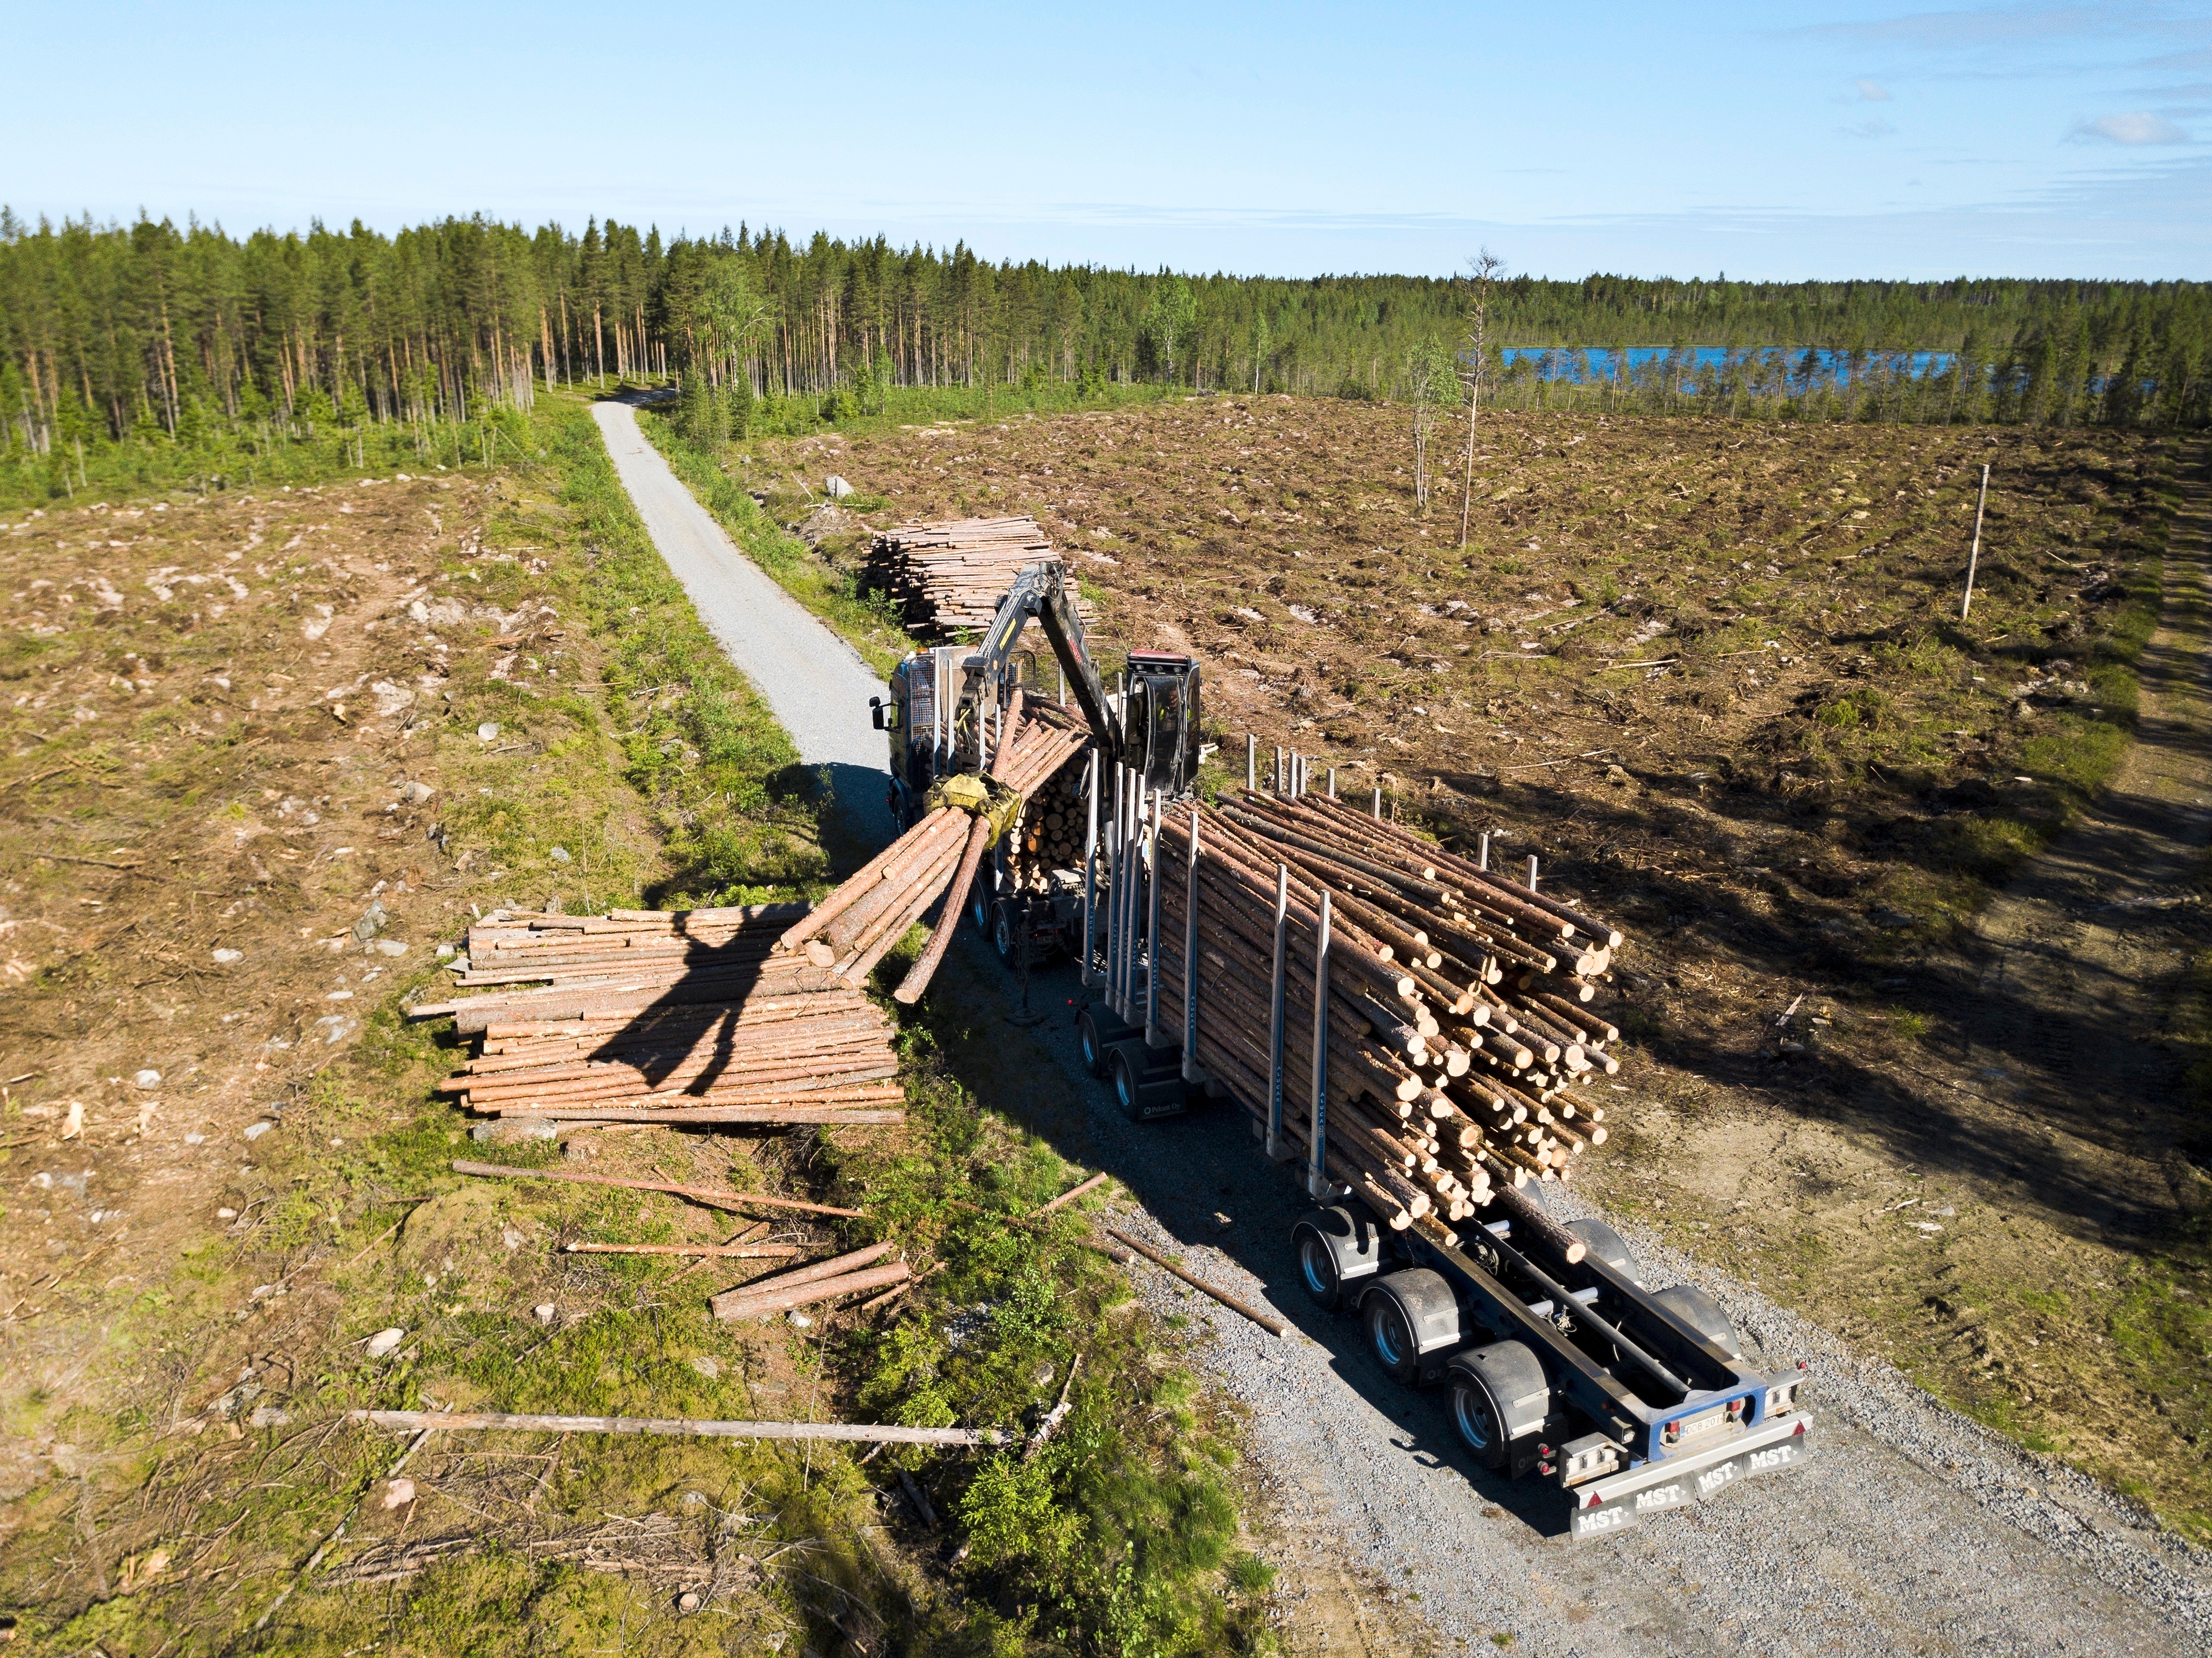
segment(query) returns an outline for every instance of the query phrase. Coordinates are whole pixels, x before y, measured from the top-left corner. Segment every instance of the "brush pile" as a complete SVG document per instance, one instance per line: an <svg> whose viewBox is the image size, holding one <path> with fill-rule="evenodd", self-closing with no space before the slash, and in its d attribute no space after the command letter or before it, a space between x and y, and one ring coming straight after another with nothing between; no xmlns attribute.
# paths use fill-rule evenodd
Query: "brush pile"
<svg viewBox="0 0 2212 1658"><path fill-rule="evenodd" d="M479 996L414 1008L416 1017L452 1014L460 1032L482 1038L478 1053L441 1087L478 1112L500 1117L578 1121L779 1125L897 1124L903 1096L889 1023L853 981L774 950L777 932L808 914L804 903L675 912L617 910L599 917L499 914L471 928L459 981L464 987L497 987Z"/></svg>
<svg viewBox="0 0 2212 1658"><path fill-rule="evenodd" d="M1188 890L1196 890L1197 1061L1250 1108L1263 1113L1268 1094L1279 870L1285 870L1283 1130L1302 1149L1311 1115L1316 950L1323 890L1331 901L1324 1075L1328 1170L1398 1228L1426 1218L1448 1229L1512 1187L1570 1177L1577 1158L1606 1140L1605 1108L1591 1098L1591 1080L1619 1071L1606 1047L1619 1033L1589 1009L1623 935L1548 893L1540 894L1334 800L1238 793L1217 807L1168 806L1158 830L1160 1023L1170 1034L1182 1030ZM1194 878L1189 858L1194 818L1200 853Z"/></svg>
<svg viewBox="0 0 2212 1658"><path fill-rule="evenodd" d="M888 592L900 606L902 621L910 630L939 637L981 632L989 627L1000 602L1025 565L1052 556L1052 544L1033 518L1018 517L911 522L875 534L861 580L864 589ZM1066 579L1066 597L1087 627L1095 619L1092 606L1079 598L1076 579L1071 573Z"/></svg>
<svg viewBox="0 0 2212 1658"><path fill-rule="evenodd" d="M1028 708L1017 691L989 769L989 784L967 775L952 777L932 796L936 803L915 826L782 933L774 944L779 960L805 962L857 986L878 961L943 896L945 910L928 946L894 994L903 1004L917 1000L942 957L985 849L997 835L1005 833L1029 799L1066 769L1087 740L1060 710L1044 703Z"/></svg>

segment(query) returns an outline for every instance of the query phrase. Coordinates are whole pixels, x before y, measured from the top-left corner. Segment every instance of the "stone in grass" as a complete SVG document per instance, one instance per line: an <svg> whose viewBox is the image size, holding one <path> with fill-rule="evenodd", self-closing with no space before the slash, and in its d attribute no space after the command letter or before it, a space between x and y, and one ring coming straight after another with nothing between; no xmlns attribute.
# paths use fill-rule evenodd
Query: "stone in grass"
<svg viewBox="0 0 2212 1658"><path fill-rule="evenodd" d="M216 948L211 951L212 958L218 965L233 965L243 959L243 952L234 949Z"/></svg>
<svg viewBox="0 0 2212 1658"><path fill-rule="evenodd" d="M409 947L405 942L387 938L378 938L372 946L379 952L387 957L395 957L404 955Z"/></svg>
<svg viewBox="0 0 2212 1658"><path fill-rule="evenodd" d="M242 1132L245 1138L252 1141L271 1131L276 1125L268 1119L262 1119L247 1125Z"/></svg>
<svg viewBox="0 0 2212 1658"><path fill-rule="evenodd" d="M572 861L571 855L565 847L557 845L551 847L548 854L550 859L557 864L567 865Z"/></svg>
<svg viewBox="0 0 2212 1658"><path fill-rule="evenodd" d="M365 944L381 932L389 918L388 913L380 900L373 900L352 927L353 936Z"/></svg>
<svg viewBox="0 0 2212 1658"><path fill-rule="evenodd" d="M412 1479L404 1476L390 1479L386 1483L382 1498L382 1505L388 1512L406 1506L416 1499L416 1489Z"/></svg>
<svg viewBox="0 0 2212 1658"><path fill-rule="evenodd" d="M395 1327L384 1329L372 1335L366 1343L366 1353L371 1359L383 1358L397 1350L405 1339L405 1332L401 1328Z"/></svg>
<svg viewBox="0 0 2212 1658"><path fill-rule="evenodd" d="M855 493L853 486L840 476L831 475L825 479L825 492L834 500L840 500L848 497Z"/></svg>
<svg viewBox="0 0 2212 1658"><path fill-rule="evenodd" d="M488 743L496 740L501 732L501 727L497 722L486 721L480 724L477 730L477 734L481 741Z"/></svg>
<svg viewBox="0 0 2212 1658"><path fill-rule="evenodd" d="M133 1079L135 1085L142 1089L150 1089L158 1087L161 1080L161 1074L157 1071L150 1069L142 1069L136 1073Z"/></svg>

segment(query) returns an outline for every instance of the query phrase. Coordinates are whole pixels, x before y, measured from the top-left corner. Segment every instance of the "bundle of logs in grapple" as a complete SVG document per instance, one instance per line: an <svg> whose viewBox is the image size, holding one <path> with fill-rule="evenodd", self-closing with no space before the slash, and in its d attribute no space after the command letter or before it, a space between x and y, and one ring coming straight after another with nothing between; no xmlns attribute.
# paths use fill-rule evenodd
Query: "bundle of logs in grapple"
<svg viewBox="0 0 2212 1658"><path fill-rule="evenodd" d="M471 928L460 985L504 987L457 1001L416 1006L416 1017L452 1013L460 1031L482 1036L481 1051L442 1087L479 1112L502 1116L573 1121L832 1126L902 1122L902 1092L888 1021L851 979L774 951L777 933L808 912L804 903L676 912L616 910L605 916L498 915Z"/></svg>
<svg viewBox="0 0 2212 1658"><path fill-rule="evenodd" d="M1026 802L1065 768L1086 739L1049 703L1026 708L1023 692L1015 691L990 759L988 784L970 776L955 776L932 793L930 808L915 826L782 933L775 946L780 959L809 962L855 986L942 896L945 901L940 920L921 956L893 994L902 1004L917 1000L941 961L985 851L995 837L1006 832Z"/></svg>
<svg viewBox="0 0 2212 1658"><path fill-rule="evenodd" d="M1619 1071L1606 1047L1619 1033L1589 1007L1623 936L1548 893L1539 893L1336 800L1239 793L1217 806L1168 805L1157 839L1159 987L1156 1016L1165 1039L1182 1031L1189 893L1196 894L1196 1060L1234 1096L1264 1117L1272 1072L1278 902L1283 907L1282 1134L1303 1152L1311 1123L1316 949L1328 898L1324 1151L1328 1172L1400 1229L1425 1217L1447 1230L1505 1188L1568 1176L1578 1155L1606 1140L1605 1108L1590 1098L1589 1080ZM1190 859L1194 817L1200 856Z"/></svg>
<svg viewBox="0 0 2212 1658"><path fill-rule="evenodd" d="M872 538L863 579L864 586L888 592L900 606L903 621L910 629L943 635L988 629L1000 601L1024 566L1052 554L1051 543L1033 518L1012 517L910 523L878 532ZM1092 608L1079 598L1075 576L1067 575L1066 592L1086 625L1092 620Z"/></svg>

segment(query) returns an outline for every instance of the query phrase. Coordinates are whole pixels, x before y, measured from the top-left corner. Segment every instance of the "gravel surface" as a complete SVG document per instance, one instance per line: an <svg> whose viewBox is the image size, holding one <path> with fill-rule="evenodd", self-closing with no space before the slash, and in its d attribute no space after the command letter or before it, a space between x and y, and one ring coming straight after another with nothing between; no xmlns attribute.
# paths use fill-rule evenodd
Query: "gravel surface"
<svg viewBox="0 0 2212 1658"><path fill-rule="evenodd" d="M629 404L604 400L592 408L617 471L659 549L689 593L706 625L767 701L797 746L803 762L825 771L840 829L872 852L892 837L893 825L886 800L886 739L870 725L867 699L884 695L885 684L854 650L744 555L643 437Z"/></svg>
<svg viewBox="0 0 2212 1658"><path fill-rule="evenodd" d="M1516 1649L1546 1655L2212 1653L2212 1564L2087 1478L2019 1448L1945 1407L1901 1376L1748 1290L1626 1227L1648 1284L1691 1280L1721 1300L1756 1357L1777 1369L1808 1361L1816 1421L1812 1458L1800 1471L1735 1485L1713 1503L1652 1517L1626 1535L1579 1546L1566 1538L1563 1497L1548 1484L1504 1482L1462 1456L1438 1392L1401 1389L1370 1361L1351 1319L1317 1312L1299 1291L1288 1234L1306 1199L1259 1151L1242 1113L1225 1104L1164 1123L1130 1126L1079 1064L1068 1009L1085 995L1065 963L1036 975L1031 1001L1056 1016L1033 1033L1007 1032L1008 1048L1037 1045L1030 1084L1049 1102L1032 1115L1065 1157L1112 1172L1142 1206L1125 1224L1230 1291L1274 1308L1293 1327L1279 1340L1141 1261L1130 1269L1152 1308L1190 1322L1193 1357L1249 1413L1248 1448L1279 1531L1262 1546L1287 1564L1279 1593L1284 1642L1291 1652L1454 1649L1510 1633ZM657 543L738 665L760 687L811 762L829 765L855 832L881 807L882 743L864 716L878 683L853 652L742 556L641 437L629 408L602 403L595 410L618 468ZM1005 969L965 932L935 993L982 1020L1012 1005ZM1562 1214L1589 1212L1561 1193Z"/></svg>
<svg viewBox="0 0 2212 1658"><path fill-rule="evenodd" d="M1625 1227L1647 1284L1692 1281L1722 1301L1757 1359L1777 1370L1808 1361L1815 1425L1811 1461L1798 1472L1747 1481L1709 1503L1649 1518L1626 1536L1578 1546L1568 1538L1559 1491L1536 1479L1514 1484L1476 1469L1461 1454L1438 1388L1409 1394L1374 1366L1352 1318L1318 1313L1299 1291L1288 1233L1306 1202L1291 1178L1271 1169L1240 1112L1227 1105L1138 1128L1121 1119L1103 1085L1081 1072L1068 1018L1039 1030L1070 1091L1061 1151L1115 1174L1143 1206L1125 1224L1231 1292L1273 1308L1294 1327L1281 1341L1141 1262L1131 1268L1152 1309L1191 1321L1194 1357L1249 1412L1248 1444L1292 1558L1343 1560L1365 1584L1395 1586L1371 1611L1407 1650L1513 1634L1516 1649L1544 1654L2153 1653L2212 1651L2212 1562L2082 1475L2024 1451L1942 1406L1887 1363L1868 1358L1748 1289ZM1283 1634L1292 1652L1345 1650L1310 1637L1297 1594L1342 1601L1346 1588L1285 1570ZM978 942L964 952L977 1012L1007 997L1004 971ZM1032 1002L1056 1010L1084 996L1072 967L1037 975ZM1554 1206L1563 1216L1592 1212L1562 1193Z"/></svg>

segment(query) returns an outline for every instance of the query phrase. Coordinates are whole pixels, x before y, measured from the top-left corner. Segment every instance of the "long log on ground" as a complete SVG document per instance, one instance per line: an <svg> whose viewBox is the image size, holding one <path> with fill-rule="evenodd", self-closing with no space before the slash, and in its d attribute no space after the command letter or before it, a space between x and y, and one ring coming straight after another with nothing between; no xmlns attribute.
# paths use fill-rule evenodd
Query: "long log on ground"
<svg viewBox="0 0 2212 1658"><path fill-rule="evenodd" d="M345 1420L410 1430L499 1431L632 1434L696 1437L804 1441L813 1440L949 1446L998 1445L1005 1436L990 1429L908 1427L904 1425L545 1415L487 1412L441 1412L360 1409L345 1412Z"/></svg>
<svg viewBox="0 0 2212 1658"><path fill-rule="evenodd" d="M501 1112L504 1121L582 1121L634 1123L722 1124L760 1126L884 1127L904 1123L904 1110L825 1106L738 1105L691 1108L644 1108L581 1104L571 1107L556 1106L539 1110L517 1108Z"/></svg>
<svg viewBox="0 0 2212 1658"><path fill-rule="evenodd" d="M750 1285L710 1299L714 1316L725 1321L770 1315L860 1291L881 1289L904 1280L912 1275L909 1265L902 1260L879 1267L779 1288L780 1280L773 1279L760 1286Z"/></svg>
<svg viewBox="0 0 2212 1658"><path fill-rule="evenodd" d="M704 1244L656 1244L573 1242L564 1246L564 1253L644 1255L662 1254L708 1258L785 1259L802 1252L804 1246L784 1244L709 1245Z"/></svg>
<svg viewBox="0 0 2212 1658"><path fill-rule="evenodd" d="M1171 1259L1149 1245L1112 1226L1103 1228L1109 1236L1150 1260L1181 1280L1280 1338L1287 1336L1287 1326L1281 1321L1199 1278Z"/></svg>
<svg viewBox="0 0 2212 1658"><path fill-rule="evenodd" d="M451 1165L456 1173L483 1176L545 1180L660 1192L687 1198L709 1206L732 1210L743 1205L848 1218L863 1218L862 1211L761 1194L686 1186L561 1169L528 1169L456 1160Z"/></svg>

